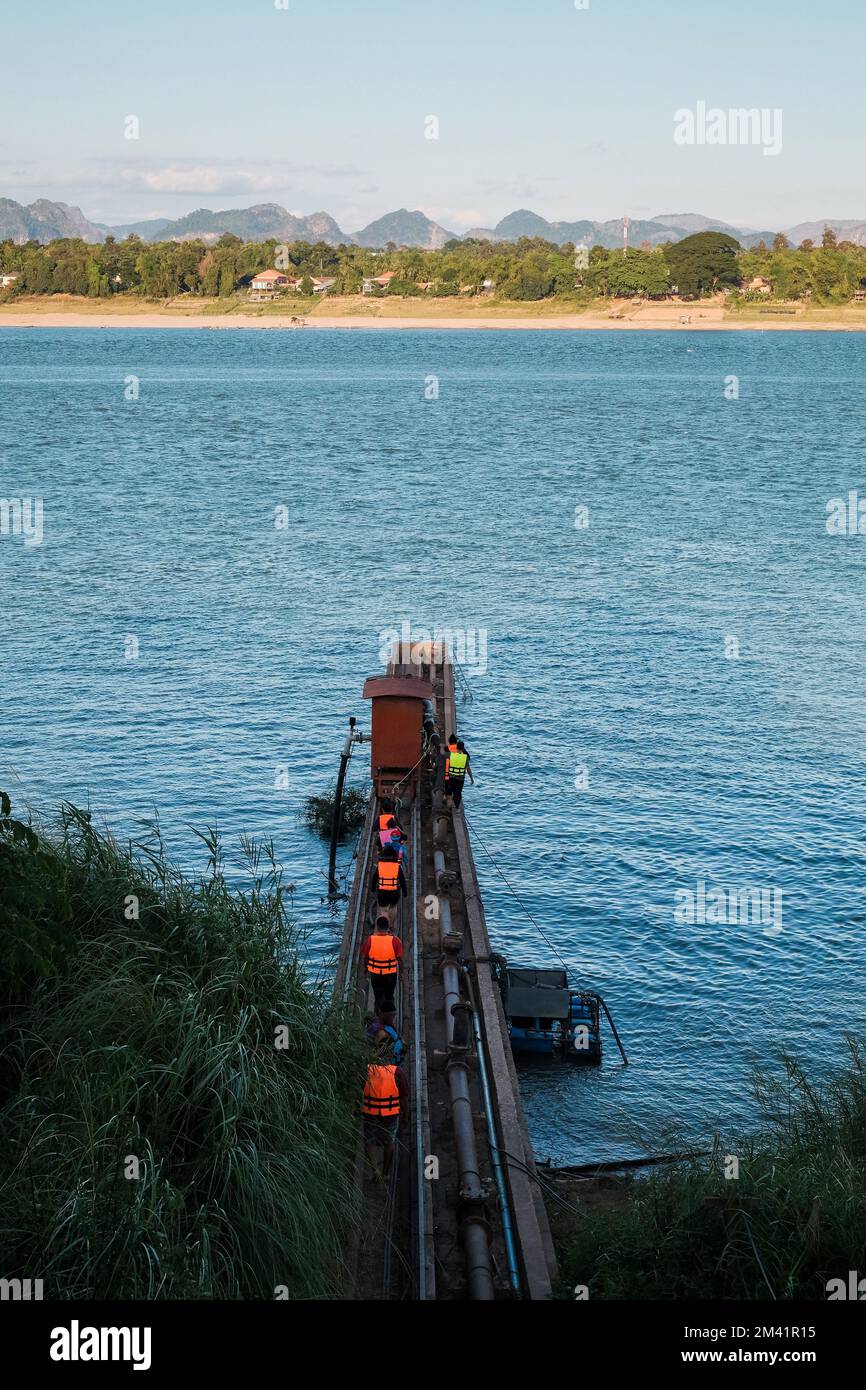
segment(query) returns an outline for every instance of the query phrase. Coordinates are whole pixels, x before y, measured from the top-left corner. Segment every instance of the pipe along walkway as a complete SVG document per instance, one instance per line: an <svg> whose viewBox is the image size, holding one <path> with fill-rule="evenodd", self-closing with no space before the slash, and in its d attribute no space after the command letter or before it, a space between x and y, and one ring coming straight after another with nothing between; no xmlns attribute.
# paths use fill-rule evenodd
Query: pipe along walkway
<svg viewBox="0 0 866 1390"><path fill-rule="evenodd" d="M479 1300L548 1299L556 1271L555 1256L520 1097L499 988L493 976L487 928L463 811L447 814L443 805L443 759L436 753L424 761L417 795L402 804L399 817L408 835L407 897L402 899L394 931L403 942L404 960L397 991L397 1026L409 1049L404 1068L410 1088L409 1103L403 1103L393 1168L387 1185L372 1177L360 1144L355 1177L361 1191L364 1226L349 1257L351 1272L347 1297L360 1299ZM336 997L357 1008L360 1021L374 1005L359 951L377 916L375 885L380 802L372 795L361 834L335 983ZM407 651L397 644L387 674L421 676L432 685L435 724L443 749L448 734L457 731L454 672L447 650L430 647L429 662L409 664Z"/></svg>

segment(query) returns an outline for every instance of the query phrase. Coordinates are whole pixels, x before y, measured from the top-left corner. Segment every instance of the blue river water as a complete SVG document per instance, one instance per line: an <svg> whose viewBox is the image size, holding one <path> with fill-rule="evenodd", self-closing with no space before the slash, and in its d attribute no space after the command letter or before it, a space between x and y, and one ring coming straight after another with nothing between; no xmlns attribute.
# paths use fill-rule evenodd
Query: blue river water
<svg viewBox="0 0 866 1390"><path fill-rule="evenodd" d="M866 534L858 534L856 488L865 496L866 339L856 334L743 332L147 331L4 329L0 334L0 499L43 499L31 535L0 534L0 782L21 806L49 815L64 799L83 804L122 837L158 815L172 853L191 870L206 858L191 828L219 824L232 862L242 833L271 837L294 893L313 972L323 971L341 930L324 901L326 848L297 822L302 799L333 782L348 717L370 718L360 693L390 627L449 628L463 638L471 698L459 708L478 783L465 797L493 944L517 964L557 961L485 854L484 845L579 981L605 994L631 1059L624 1069L609 1036L600 1070L542 1063L520 1068L537 1155L573 1163L663 1149L677 1126L694 1135L753 1122L749 1070L785 1048L820 1076L842 1056L844 1032L864 1033L864 814L866 810ZM848 507L846 534L827 533L832 498ZM363 787L368 769L362 749L349 779Z"/></svg>

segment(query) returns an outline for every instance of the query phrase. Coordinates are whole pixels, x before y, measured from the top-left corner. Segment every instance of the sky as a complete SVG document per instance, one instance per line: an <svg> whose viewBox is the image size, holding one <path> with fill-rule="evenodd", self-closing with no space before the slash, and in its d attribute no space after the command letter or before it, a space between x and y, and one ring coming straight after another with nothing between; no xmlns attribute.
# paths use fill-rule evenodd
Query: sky
<svg viewBox="0 0 866 1390"><path fill-rule="evenodd" d="M0 195L28 203L42 196L78 205L93 220L112 224L276 201L297 214L325 210L349 233L396 207L418 208L452 231L491 226L514 208L527 207L554 221L697 212L743 227L772 230L824 218L866 218L863 166L866 89L862 76L866 15L862 0L605 0L287 0L147 0L146 5L104 0L43 0L39 7L8 7L3 19L0 96ZM760 144L680 144L674 138L677 111L696 111L700 101L710 108L757 108L781 112L781 151L767 155ZM138 139L127 138L130 115L138 120Z"/></svg>

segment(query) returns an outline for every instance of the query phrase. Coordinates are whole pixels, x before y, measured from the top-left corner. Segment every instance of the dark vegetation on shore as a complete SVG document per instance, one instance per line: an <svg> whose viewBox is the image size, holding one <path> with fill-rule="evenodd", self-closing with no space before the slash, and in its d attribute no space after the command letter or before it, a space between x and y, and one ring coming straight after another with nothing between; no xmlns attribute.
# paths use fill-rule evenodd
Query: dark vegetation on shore
<svg viewBox="0 0 866 1390"><path fill-rule="evenodd" d="M710 1157L692 1159L640 1179L623 1180L617 1193L609 1184L601 1195L593 1187L587 1208L580 1211L581 1185L575 1183L570 1194L579 1211L564 1216L561 1204L551 1206L561 1261L562 1297L573 1298L576 1286L586 1286L590 1299L683 1299L826 1300L830 1280L848 1281L849 1270L866 1276L866 1061L861 1044L850 1038L848 1066L816 1083L793 1058L781 1057L779 1074L756 1073L755 1092L764 1121L759 1131L723 1143L717 1138ZM738 1158L739 1177L725 1177L725 1164L731 1156Z"/></svg>
<svg viewBox="0 0 866 1390"><path fill-rule="evenodd" d="M45 1298L303 1298L339 1296L346 1236L355 1220L350 1176L357 1140L357 1109L365 1062L356 1026L332 1006L325 988L305 979L288 913L288 895L267 847L246 844L250 888L242 893L228 889L217 836L204 835L210 859L204 876L191 881L168 863L158 834L126 850L93 827L87 814L67 806L50 835L13 816L7 796L0 799L0 977L0 1269L5 1277L43 1278Z"/></svg>
<svg viewBox="0 0 866 1390"><path fill-rule="evenodd" d="M556 244L539 237L523 237L513 243L455 239L437 251L389 246L378 252L352 245L331 246L323 242L245 243L229 232L211 244L201 241L145 243L135 236L96 245L73 238L47 244L0 242L0 272L18 276L0 295L1 302L25 295L69 294L105 298L129 292L155 302L183 295L228 299L247 292L252 276L266 269L278 269L296 286L280 293L313 302L315 277L332 278L331 295L360 295L366 278L373 297L446 298L461 295L482 295L505 301L534 301L555 298L581 305L603 296L662 298L676 291L689 299L729 290L733 307L740 301L779 299L834 305L847 303L866 289L866 247L843 241L828 227L819 247L807 240L794 249L780 233L771 244L744 251L728 233L703 232L651 249L649 244L624 251ZM387 271L395 276L386 287L370 281Z"/></svg>
<svg viewBox="0 0 866 1390"><path fill-rule="evenodd" d="M302 824L325 839L331 836L336 808L336 786L319 796L311 795L303 802L299 817ZM361 830L366 814L368 798L367 793L358 788L349 788L344 790L342 801L342 812L340 820L340 840L345 839Z"/></svg>
<svg viewBox="0 0 866 1390"><path fill-rule="evenodd" d="M243 894L228 888L216 835L206 835L208 870L193 881L170 866L157 833L126 849L93 827L87 814L67 805L50 835L13 815L7 797L0 793L0 1269L5 1278L43 1279L45 1298L86 1299L340 1297L345 1250L358 1217L349 1180L357 1144L357 1106L365 1059L357 1029L302 972L286 889L266 847L246 844L250 887ZM815 1082L792 1058L783 1058L780 1072L754 1079L764 1124L754 1133L714 1144L711 1156L683 1162L640 1180L571 1187L573 1210L552 1205L565 1299L584 1284L593 1299L826 1299L828 1282L866 1273L866 1055L850 1038L848 1066ZM729 1155L738 1160L738 1177L724 1176Z"/></svg>

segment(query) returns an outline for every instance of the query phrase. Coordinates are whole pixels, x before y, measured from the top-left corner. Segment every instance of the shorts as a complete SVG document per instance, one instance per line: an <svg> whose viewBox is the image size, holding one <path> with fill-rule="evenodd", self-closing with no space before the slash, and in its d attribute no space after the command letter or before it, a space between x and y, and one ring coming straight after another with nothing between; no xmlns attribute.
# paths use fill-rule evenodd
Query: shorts
<svg viewBox="0 0 866 1390"><path fill-rule="evenodd" d="M389 1116L376 1116L364 1114L364 1140L366 1144L390 1147L395 1143L399 1125L399 1115Z"/></svg>
<svg viewBox="0 0 866 1390"><path fill-rule="evenodd" d="M446 779L445 786L445 793L452 798L455 807L459 807L461 803L464 783L462 779L458 780Z"/></svg>
<svg viewBox="0 0 866 1390"><path fill-rule="evenodd" d="M377 895L377 901L380 906L392 906L398 903L400 896L399 890L395 891L386 891L378 890Z"/></svg>

